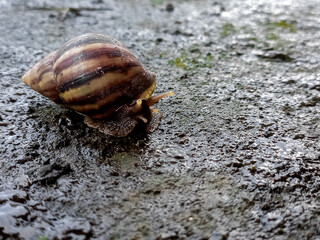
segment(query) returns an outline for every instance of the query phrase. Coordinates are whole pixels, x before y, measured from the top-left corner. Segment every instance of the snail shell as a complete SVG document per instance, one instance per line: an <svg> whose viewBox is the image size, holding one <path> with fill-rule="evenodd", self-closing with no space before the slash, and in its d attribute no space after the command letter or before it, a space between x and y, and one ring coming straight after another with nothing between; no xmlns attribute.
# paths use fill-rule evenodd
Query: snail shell
<svg viewBox="0 0 320 240"><path fill-rule="evenodd" d="M155 96L151 96L156 86L156 78L155 74L147 72L139 62L137 58L119 41L106 35L90 33L73 38L66 43L59 49L51 53L38 63L22 77L22 81L36 91L60 105L71 109L81 114L86 116L84 121L89 126L98 129L106 134L120 137L128 135L140 121L145 123L147 132L152 132L157 129L160 122L161 114L151 106L162 98L173 94L173 92L166 93Z"/></svg>

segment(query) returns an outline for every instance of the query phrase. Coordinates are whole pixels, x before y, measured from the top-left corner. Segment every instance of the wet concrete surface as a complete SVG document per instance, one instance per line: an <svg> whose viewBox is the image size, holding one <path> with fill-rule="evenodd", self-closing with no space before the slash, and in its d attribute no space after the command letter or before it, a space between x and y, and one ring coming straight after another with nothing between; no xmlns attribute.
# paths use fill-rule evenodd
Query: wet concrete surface
<svg viewBox="0 0 320 240"><path fill-rule="evenodd" d="M145 1L69 1L65 3L58 1L0 1L0 173L0 239L208 239L212 240L233 239L320 239L320 125L320 72L320 6L318 1L219 1ZM71 111L63 109L36 93L21 82L21 76L40 59L72 37L87 32L97 32L116 37L131 49L147 69L158 75L157 93L174 90L176 96L164 99L156 105L163 115L162 123L156 132L148 135L138 128L127 138L110 137L85 126L82 117Z"/></svg>

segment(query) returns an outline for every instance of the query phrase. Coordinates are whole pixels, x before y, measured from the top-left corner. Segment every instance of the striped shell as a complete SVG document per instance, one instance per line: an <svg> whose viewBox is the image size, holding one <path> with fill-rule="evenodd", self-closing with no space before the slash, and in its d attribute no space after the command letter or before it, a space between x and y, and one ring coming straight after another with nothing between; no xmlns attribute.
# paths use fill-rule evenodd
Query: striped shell
<svg viewBox="0 0 320 240"><path fill-rule="evenodd" d="M58 104L71 109L85 116L85 123L90 126L110 135L117 136L125 136L129 134L139 122L145 122L148 133L153 131L158 127L160 120L161 114L150 106L165 96L174 94L171 92L151 97L156 85L156 75L146 71L135 56L121 43L117 40L106 35L89 33L74 38L67 42L58 50L51 53L38 63L22 77L22 81L35 90Z"/></svg>

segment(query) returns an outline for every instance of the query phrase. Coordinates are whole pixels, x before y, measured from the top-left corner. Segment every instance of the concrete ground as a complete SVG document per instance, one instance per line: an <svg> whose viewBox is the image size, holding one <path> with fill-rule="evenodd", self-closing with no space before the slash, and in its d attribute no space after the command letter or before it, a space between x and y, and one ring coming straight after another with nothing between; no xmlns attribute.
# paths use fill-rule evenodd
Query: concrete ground
<svg viewBox="0 0 320 240"><path fill-rule="evenodd" d="M0 235L0 239L206 239L214 240L237 239L320 239L320 91L320 1L222 0L183 0L177 1L154 0L28 1L18 0L12 1L0 0ZM23 84L20 77L38 61L72 37L88 32L96 32L110 35L122 41L139 59L148 70L156 73L158 78L156 93L174 90L175 96L162 99L156 106L163 114L161 125L156 132L149 134L138 128L126 138L110 137L86 126L82 116L60 107Z"/></svg>

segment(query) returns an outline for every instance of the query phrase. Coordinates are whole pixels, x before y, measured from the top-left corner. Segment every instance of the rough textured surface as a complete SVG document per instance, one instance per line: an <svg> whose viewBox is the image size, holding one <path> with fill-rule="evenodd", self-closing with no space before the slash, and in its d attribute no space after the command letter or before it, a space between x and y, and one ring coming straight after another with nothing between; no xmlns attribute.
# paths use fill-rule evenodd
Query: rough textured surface
<svg viewBox="0 0 320 240"><path fill-rule="evenodd" d="M208 1L116 0L68 1L17 1L0 1L0 239L147 239L308 239L315 240L320 238L320 125L320 72L320 6L318 1L251 1L224 0ZM72 37L85 32L97 32L110 35L125 43L148 69L158 74L157 92L175 90L176 96L161 100L156 106L164 115L159 130L151 134L145 134L138 129L128 137L120 139L106 136L98 131L86 127L81 116L61 108L30 89L21 82L21 75L40 59Z"/></svg>

